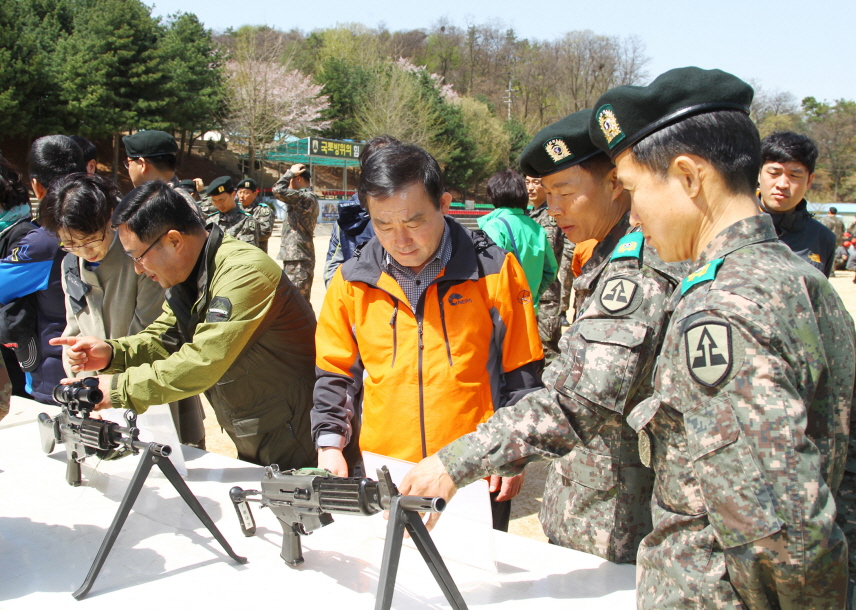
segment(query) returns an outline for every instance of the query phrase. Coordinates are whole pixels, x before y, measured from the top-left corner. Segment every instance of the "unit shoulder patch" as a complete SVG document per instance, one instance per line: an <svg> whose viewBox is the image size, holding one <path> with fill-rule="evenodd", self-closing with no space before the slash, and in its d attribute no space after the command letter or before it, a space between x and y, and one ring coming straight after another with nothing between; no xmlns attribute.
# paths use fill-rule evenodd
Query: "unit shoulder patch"
<svg viewBox="0 0 856 610"><path fill-rule="evenodd" d="M603 309L612 314L618 313L629 308L638 289L638 285L633 281L626 278L619 277L610 279L605 283L600 295L600 304Z"/></svg>
<svg viewBox="0 0 856 610"><path fill-rule="evenodd" d="M214 297L209 305L206 316L206 322L209 323L224 322L230 319L232 311L232 305L230 300L225 297Z"/></svg>
<svg viewBox="0 0 856 610"><path fill-rule="evenodd" d="M641 254L644 243L644 235L640 232L636 232L625 235L621 238L611 256L610 260L614 260L624 258L641 258Z"/></svg>
<svg viewBox="0 0 856 610"><path fill-rule="evenodd" d="M686 363L692 377L699 383L708 387L715 387L726 378L731 369L734 358L734 352L732 341L731 326L727 322L715 321L709 321L694 325L684 330L684 342Z"/></svg>

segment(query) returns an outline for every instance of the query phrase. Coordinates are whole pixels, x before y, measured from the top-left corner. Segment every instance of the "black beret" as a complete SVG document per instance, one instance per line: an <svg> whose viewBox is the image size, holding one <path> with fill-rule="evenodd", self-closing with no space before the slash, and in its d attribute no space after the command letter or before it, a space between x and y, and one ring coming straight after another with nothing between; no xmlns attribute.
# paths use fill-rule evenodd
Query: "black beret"
<svg viewBox="0 0 856 610"><path fill-rule="evenodd" d="M251 178L244 178L238 184L237 188L249 189L254 191L258 189L257 183Z"/></svg>
<svg viewBox="0 0 856 610"><path fill-rule="evenodd" d="M179 182L179 186L192 189L194 192L196 189L196 184L194 180L190 179L184 179Z"/></svg>
<svg viewBox="0 0 856 610"><path fill-rule="evenodd" d="M519 159L519 163L522 173L527 176L539 178L558 172L587 160L602 152L592 141L589 135L589 121L592 110L587 109L576 112L541 130L524 149Z"/></svg>
<svg viewBox="0 0 856 610"><path fill-rule="evenodd" d="M672 69L659 76L649 86L619 86L604 93L595 104L595 110L591 117L589 128L591 139L600 149L614 157L649 135L669 125L694 115L725 110L738 110L748 114L754 93L752 87L735 76L720 70L705 70L695 67Z"/></svg>
<svg viewBox="0 0 856 610"><path fill-rule="evenodd" d="M176 154L178 150L178 146L174 137L166 132L154 130L142 131L122 138L127 157L137 158L140 157L149 157L170 154Z"/></svg>
<svg viewBox="0 0 856 610"><path fill-rule="evenodd" d="M231 176L221 176L211 182L204 191L204 196L213 196L221 194L225 192L229 193L234 191Z"/></svg>

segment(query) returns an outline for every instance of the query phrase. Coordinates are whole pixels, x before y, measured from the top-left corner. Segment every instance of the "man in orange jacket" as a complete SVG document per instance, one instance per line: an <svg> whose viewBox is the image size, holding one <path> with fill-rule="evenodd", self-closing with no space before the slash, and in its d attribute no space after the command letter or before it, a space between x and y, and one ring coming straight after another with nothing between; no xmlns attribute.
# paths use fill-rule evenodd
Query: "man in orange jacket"
<svg viewBox="0 0 856 610"><path fill-rule="evenodd" d="M452 197L445 190L439 165L429 154L414 145L388 144L363 160L359 196L370 215L377 235L337 270L328 288L316 335L316 380L312 418L313 438L319 450L319 466L345 477L358 466L360 449L409 461L418 461L487 420L497 409L514 402L528 392L539 387L544 358L527 280L514 255L498 248L482 231L471 232L446 216ZM518 492L523 478L494 478L491 482L495 529L507 529L511 498Z"/></svg>

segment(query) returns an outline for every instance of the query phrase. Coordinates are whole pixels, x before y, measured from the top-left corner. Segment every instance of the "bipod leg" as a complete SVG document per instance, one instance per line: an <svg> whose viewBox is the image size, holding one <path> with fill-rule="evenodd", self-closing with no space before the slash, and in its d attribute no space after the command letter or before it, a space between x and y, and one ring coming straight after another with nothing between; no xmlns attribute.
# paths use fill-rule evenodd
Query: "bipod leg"
<svg viewBox="0 0 856 610"><path fill-rule="evenodd" d="M80 588L73 593L74 598L80 600L88 594L104 563L130 511L133 506L144 483L155 461L155 456L151 450L150 444L143 453L139 461L135 472L131 480L112 523L109 528L87 576Z"/></svg>
<svg viewBox="0 0 856 610"><path fill-rule="evenodd" d="M416 546L453 609L460 610L467 610L467 606L460 593L430 535L418 512L403 511L406 522L406 527Z"/></svg>
<svg viewBox="0 0 856 610"><path fill-rule="evenodd" d="M375 610L390 610L400 556L404 529L406 524L403 510L399 504L399 496L394 496L391 500L389 511L389 519L386 536L381 569L379 577Z"/></svg>
<svg viewBox="0 0 856 610"><path fill-rule="evenodd" d="M231 558L241 564L247 563L247 559L236 554L200 503L181 477L168 457L154 456L153 460L183 499Z"/></svg>

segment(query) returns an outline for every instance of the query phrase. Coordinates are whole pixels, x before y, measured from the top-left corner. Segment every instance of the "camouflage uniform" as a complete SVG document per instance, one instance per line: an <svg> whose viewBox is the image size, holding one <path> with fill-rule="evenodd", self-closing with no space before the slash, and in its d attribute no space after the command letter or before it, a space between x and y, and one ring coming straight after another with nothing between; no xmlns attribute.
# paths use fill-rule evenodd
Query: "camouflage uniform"
<svg viewBox="0 0 856 610"><path fill-rule="evenodd" d="M559 267L558 278L561 283L560 313L567 313L570 306L570 298L574 281L574 277L572 267L573 256L575 248L575 244L565 237L563 241L563 248L562 257L559 263ZM579 312L575 311L574 316L578 315Z"/></svg>
<svg viewBox="0 0 856 610"><path fill-rule="evenodd" d="M256 221L259 227L259 246L263 251L267 253L268 242L272 232L274 223L274 217L273 212L267 204L259 202L255 202L248 208L242 207L240 203L236 206L242 209L243 212L251 215Z"/></svg>
<svg viewBox="0 0 856 610"><path fill-rule="evenodd" d="M203 197L197 204L202 213L207 217L219 212L214 204L211 197Z"/></svg>
<svg viewBox="0 0 856 610"><path fill-rule="evenodd" d="M584 380L577 384L585 397L601 406L612 405L602 429L585 444L553 462L546 481L540 519L546 535L556 544L593 554L618 563L634 563L639 543L652 529L650 504L655 474L639 462L637 433L624 422L623 415L652 394L652 372L667 320L663 306L686 271L686 264L664 264L650 247L639 248L635 244L644 242L641 233L631 233L629 215L625 216L593 251L592 262L576 282L584 304L571 333L561 339L564 354L573 349L568 347L583 338L589 340L614 330L626 329L630 333L641 327L647 328L636 369L629 386L603 381L583 390ZM624 360L627 347L617 346L612 354L604 352L596 361L585 361L585 378L609 374L615 364Z"/></svg>
<svg viewBox="0 0 856 610"><path fill-rule="evenodd" d="M285 273L309 303L311 288L314 274L315 256L313 238L319 212L319 204L313 192L309 188L296 190L289 187L290 182L294 175L288 169L272 188L275 197L286 204L286 216L283 222L281 246L277 259L282 260Z"/></svg>
<svg viewBox="0 0 856 610"><path fill-rule="evenodd" d="M259 243L259 226L255 219L249 214L240 210L240 205L236 205L233 209L225 213L216 212L208 217L208 223L217 224L222 230L226 234L245 242L258 247Z"/></svg>
<svg viewBox="0 0 856 610"><path fill-rule="evenodd" d="M829 282L777 240L770 218L763 215L741 220L719 234L699 256L697 271L688 277L669 302L672 315L658 362L653 396L636 406L626 418L633 428L640 431L640 454L656 471L653 511L654 531L643 540L637 556L637 601L639 608L843 608L847 577L846 542L835 522L833 495L841 480L845 462L854 384L854 324ZM456 484L468 484L486 474L517 474L528 460L561 456L592 441L617 406L596 404L586 397L599 384L611 384L621 393L641 363L638 351L649 331L644 325L610 329L578 339L583 320L568 333L567 350L547 374L549 389L531 393L515 405L498 411L485 425L441 450L438 455ZM590 377L580 363L598 362L603 354L614 355L614 344L625 346L623 363L612 357L599 378Z"/></svg>
<svg viewBox="0 0 856 610"><path fill-rule="evenodd" d="M560 310L561 284L557 278L541 296L537 315L539 331L547 365L559 355L559 340L561 336ZM548 213L548 207L546 202L530 213L530 217L543 227L551 244L557 261L561 260L563 245L565 238L563 233L556 224L554 219Z"/></svg>

